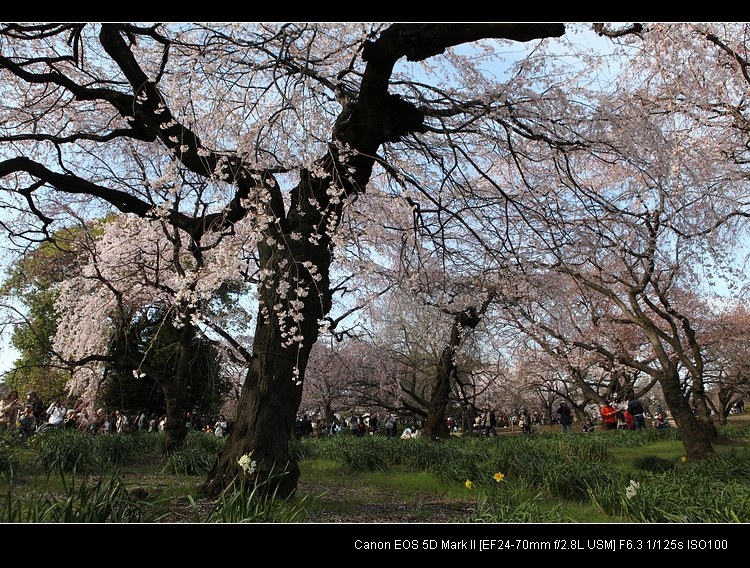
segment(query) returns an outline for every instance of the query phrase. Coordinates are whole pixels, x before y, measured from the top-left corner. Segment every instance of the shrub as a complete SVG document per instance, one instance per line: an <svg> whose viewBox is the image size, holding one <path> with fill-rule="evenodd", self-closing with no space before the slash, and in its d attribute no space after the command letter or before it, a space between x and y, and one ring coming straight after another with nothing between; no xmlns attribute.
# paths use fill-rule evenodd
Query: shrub
<svg viewBox="0 0 750 568"><path fill-rule="evenodd" d="M543 508L540 504L542 498L541 494L526 495L520 491L516 491L506 498L493 500L485 496L478 498L476 507L468 517L463 519L456 519L457 522L496 523L558 523L570 521L563 513L561 506L557 504L550 508Z"/></svg>
<svg viewBox="0 0 750 568"><path fill-rule="evenodd" d="M9 449L0 445L0 475L4 475L11 479L13 478L16 467L16 464Z"/></svg>
<svg viewBox="0 0 750 568"><path fill-rule="evenodd" d="M79 478L74 468L71 480L67 479L65 473L60 471L63 493L45 491L33 494L21 500L15 498L9 489L0 505L0 522L55 523L120 523L153 522L160 520L161 516L159 509L162 504L156 501L152 503L140 499L129 492L119 477L114 473L102 470L93 483L90 477L84 475Z"/></svg>
<svg viewBox="0 0 750 568"><path fill-rule="evenodd" d="M194 431L187 434L184 446L185 449L199 449L208 453L212 453L215 457L220 453L224 446L226 441L226 437L219 437L200 431Z"/></svg>

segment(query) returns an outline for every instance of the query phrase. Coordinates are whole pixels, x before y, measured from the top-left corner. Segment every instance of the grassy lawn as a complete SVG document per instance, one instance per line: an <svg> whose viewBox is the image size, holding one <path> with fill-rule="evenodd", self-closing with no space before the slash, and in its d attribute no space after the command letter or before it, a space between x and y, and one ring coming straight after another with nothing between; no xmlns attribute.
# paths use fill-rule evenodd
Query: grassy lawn
<svg viewBox="0 0 750 568"><path fill-rule="evenodd" d="M25 446L0 438L0 521L89 522L103 518L111 522L226 522L245 519L268 522L546 522L750 522L750 425L733 420L732 445L717 445L717 458L698 463L683 463L684 450L677 431L601 432L590 434L548 432L529 436L511 435L486 440L468 437L443 441L386 439L378 436L359 439L345 435L293 442L291 447L301 466L298 494L289 500L259 499L260 490L245 499L199 500L195 492L220 449L220 443L198 432L189 437L185 450L168 458L161 453L158 437L119 436L83 438L72 435L48 436Z"/></svg>
<svg viewBox="0 0 750 568"><path fill-rule="evenodd" d="M626 471L635 471L634 463L645 456L653 456L676 463L679 460L685 455L685 450L681 442L677 441L666 441L650 444L644 447L619 447L610 449L612 456L612 463ZM727 451L719 447L718 452Z"/></svg>

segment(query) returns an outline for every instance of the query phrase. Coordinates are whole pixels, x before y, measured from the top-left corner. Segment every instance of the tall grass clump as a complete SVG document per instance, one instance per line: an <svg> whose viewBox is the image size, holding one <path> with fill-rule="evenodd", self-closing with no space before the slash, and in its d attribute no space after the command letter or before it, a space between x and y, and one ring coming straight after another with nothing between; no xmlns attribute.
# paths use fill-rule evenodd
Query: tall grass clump
<svg viewBox="0 0 750 568"><path fill-rule="evenodd" d="M721 483L729 483L736 482L745 483L750 487L750 449L746 447L742 449L733 449L728 452L720 454L708 459L684 464L681 471L685 476L700 476L711 481Z"/></svg>
<svg viewBox="0 0 750 568"><path fill-rule="evenodd" d="M30 523L131 523L159 521L163 515L160 511L161 503L142 500L130 493L116 473L107 471L105 466L95 478L85 473L80 476L74 467L71 477L61 468L59 472L62 490L36 492L21 499L15 497L10 489L0 501L0 522Z"/></svg>
<svg viewBox="0 0 750 568"><path fill-rule="evenodd" d="M553 463L543 471L541 481L534 484L543 490L547 495L561 499L581 502L588 501L590 494L610 485L620 483L623 477L623 473L613 465L596 462L590 462L571 460L571 461Z"/></svg>
<svg viewBox="0 0 750 568"><path fill-rule="evenodd" d="M578 460L603 463L608 461L611 457L608 449L609 445L607 441L596 435L577 435L573 436L560 433L546 433L535 436L527 436L517 437L525 447L532 447L539 452L555 454L567 461Z"/></svg>
<svg viewBox="0 0 750 568"><path fill-rule="evenodd" d="M488 443L483 446L475 444L457 442L452 440L445 440L428 446L429 457L420 464L424 469L449 482L462 482L467 479L480 479L487 471L492 450ZM417 459L415 463L421 463Z"/></svg>
<svg viewBox="0 0 750 568"><path fill-rule="evenodd" d="M381 440L373 437L366 437L338 436L339 443L337 449L338 459L355 471L367 472L384 471L388 471L392 465L386 459L386 455L377 442Z"/></svg>
<svg viewBox="0 0 750 568"><path fill-rule="evenodd" d="M672 473L667 473L660 476L652 476L642 479L635 491L625 488L621 499L623 516L628 520L639 522L660 522L713 523L746 522L750 521L750 488L745 484L735 482L729 483L711 482L701 475L694 476L676 475Z"/></svg>
<svg viewBox="0 0 750 568"><path fill-rule="evenodd" d="M208 475L225 443L225 438L221 438L201 432L191 432L186 436L183 448L170 454L163 469L163 473L173 473L177 475Z"/></svg>
<svg viewBox="0 0 750 568"><path fill-rule="evenodd" d="M675 462L653 455L646 455L637 457L633 461L633 467L637 470L647 471L653 473L663 473L669 471L674 470L677 464Z"/></svg>
<svg viewBox="0 0 750 568"><path fill-rule="evenodd" d="M133 456L138 453L139 444L136 436L117 434L107 434L105 435L97 435L90 438L93 440L93 460L98 462L122 465L129 463Z"/></svg>
<svg viewBox="0 0 750 568"><path fill-rule="evenodd" d="M735 424L727 424L718 428L718 434L725 438L735 440L750 438L750 423L741 425Z"/></svg>
<svg viewBox="0 0 750 568"><path fill-rule="evenodd" d="M16 430L10 430L8 429L0 433L0 447L10 449L17 449L25 447L25 445L21 438L18 434Z"/></svg>
<svg viewBox="0 0 750 568"><path fill-rule="evenodd" d="M668 441L681 441L682 439L681 434L678 428L671 427L663 429L647 428L646 430L634 431L630 431L631 434L635 436L639 436L643 439L645 444Z"/></svg>
<svg viewBox="0 0 750 568"><path fill-rule="evenodd" d="M185 447L170 454L165 465L162 469L163 473L188 476L193 475L207 475L213 466L217 458L216 454L201 447Z"/></svg>
<svg viewBox="0 0 750 568"><path fill-rule="evenodd" d="M384 471L388 469L382 462L381 457L371 442L371 437L360 437L345 435L338 435L326 438L321 446L319 455L346 465L355 471Z"/></svg>
<svg viewBox="0 0 750 568"><path fill-rule="evenodd" d="M13 457L11 451L7 448L0 445L0 475L12 480L15 474L17 466L16 462Z"/></svg>
<svg viewBox="0 0 750 568"><path fill-rule="evenodd" d="M224 446L226 441L226 437L220 437L200 431L194 431L187 434L184 444L184 448L194 448L203 450L207 452L212 453L216 456L220 453Z"/></svg>
<svg viewBox="0 0 750 568"><path fill-rule="evenodd" d="M600 439L609 447L627 448L638 447L645 445L647 441L643 436L637 435L635 431L627 430L617 429L607 431L595 432L593 435Z"/></svg>
<svg viewBox="0 0 750 568"><path fill-rule="evenodd" d="M368 472L383 472L398 468L421 472L428 472L452 482L462 481L481 472L481 463L486 463L489 453L486 445L477 444L468 439L437 440L422 438L406 440L390 439L380 436L366 436L361 438L352 436L332 436L315 442L318 448L318 457L333 460L346 465L355 471Z"/></svg>
<svg viewBox="0 0 750 568"><path fill-rule="evenodd" d="M314 440L305 438L301 439L294 438L289 441L289 452L292 459L296 461L301 461L314 459L319 456L321 444Z"/></svg>
<svg viewBox="0 0 750 568"><path fill-rule="evenodd" d="M68 472L74 467L80 468L93 463L109 463L115 465L124 465L132 462L135 457L160 453L163 448L163 434L151 433L136 433L125 435L113 434L93 436L86 432L75 430L59 430L53 429L35 435L28 441L28 446L37 451L37 461L48 471L61 467Z"/></svg>
<svg viewBox="0 0 750 568"><path fill-rule="evenodd" d="M680 464L663 472L640 471L592 489L590 496L592 501L602 512L615 518L631 522L650 522L733 523L750 521L750 461L746 452L733 453L695 462Z"/></svg>
<svg viewBox="0 0 750 568"><path fill-rule="evenodd" d="M15 454L23 445L19 437L13 432L5 431L0 434L0 474L7 479L12 479L17 471L18 463Z"/></svg>
<svg viewBox="0 0 750 568"><path fill-rule="evenodd" d="M289 473L285 470L277 473L271 471L267 478L260 481L251 481L242 473L237 476L232 484L222 492L213 508L203 520L195 508L196 521L208 523L291 523L298 522L304 519L307 509L314 500L311 496L298 497L294 496L282 497L278 494L279 478ZM255 469L255 462L248 462L249 466L248 470L251 474Z"/></svg>
<svg viewBox="0 0 750 568"><path fill-rule="evenodd" d="M128 435L130 438L131 451L133 454L148 455L160 454L164 452L165 442L165 434L162 432L140 432L136 431Z"/></svg>
<svg viewBox="0 0 750 568"><path fill-rule="evenodd" d="M94 438L86 433L75 430L53 429L42 433L38 433L28 440L30 445L37 450L36 459L47 472L53 472L58 470L71 471L75 468L82 469L95 459L94 444Z"/></svg>

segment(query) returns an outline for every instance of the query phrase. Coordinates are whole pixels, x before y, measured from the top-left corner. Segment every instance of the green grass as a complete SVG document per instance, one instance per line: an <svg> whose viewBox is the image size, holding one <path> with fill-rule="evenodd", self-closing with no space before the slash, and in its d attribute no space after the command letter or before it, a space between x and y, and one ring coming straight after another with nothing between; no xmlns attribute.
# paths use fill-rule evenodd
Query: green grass
<svg viewBox="0 0 750 568"><path fill-rule="evenodd" d="M392 493L407 503L423 499L425 494L455 496L467 491L465 483L470 480L475 502L472 514L459 520L492 522L749 522L750 516L746 503L750 502L750 455L747 442L738 447L717 446L718 458L693 464L683 463L684 450L677 430L668 431L604 432L594 435L548 433L532 436L511 436L487 440L473 439L389 441L382 439L329 438L317 442L318 448L313 457L303 463L303 476L309 474L308 464L318 464L325 455L326 469L315 470L320 486L338 487L347 483L364 489L386 485ZM493 480L493 474L500 472L506 476L500 485Z"/></svg>
<svg viewBox="0 0 750 568"><path fill-rule="evenodd" d="M586 435L551 432L526 436L506 436L485 440L469 437L446 440L388 440L383 437L340 436L290 442L290 450L301 462L300 491L289 500L257 487L250 487L244 495L226 495L198 513L196 490L222 447L222 442L197 432L187 438L184 450L166 457L160 435L80 437L77 433L56 432L25 444L0 435L0 522L159 522L181 520L208 522L288 522L372 514L373 523L385 512L407 512L413 522L432 522L434 513L447 514L453 522L632 522L750 522L750 429L734 426L731 431L734 445L719 445L716 458L694 463L682 462L684 450L676 432L602 432ZM503 473L499 483L493 476Z"/></svg>
<svg viewBox="0 0 750 568"><path fill-rule="evenodd" d="M635 461L645 455L651 455L677 463L685 455L685 451L681 442L669 441L650 444L646 446L609 448L610 453L612 457L612 462L626 471L635 471L634 465Z"/></svg>

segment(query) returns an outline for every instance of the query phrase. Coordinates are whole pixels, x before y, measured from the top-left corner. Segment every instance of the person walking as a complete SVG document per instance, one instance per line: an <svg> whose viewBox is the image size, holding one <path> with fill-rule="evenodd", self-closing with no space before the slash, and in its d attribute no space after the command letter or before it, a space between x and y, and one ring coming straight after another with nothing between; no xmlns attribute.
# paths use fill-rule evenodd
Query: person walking
<svg viewBox="0 0 750 568"><path fill-rule="evenodd" d="M224 437L227 430L227 422L224 415L222 413L218 418L214 425L213 430L214 435L219 438Z"/></svg>
<svg viewBox="0 0 750 568"><path fill-rule="evenodd" d="M26 404L29 404L32 408L32 412L36 421L40 424L45 418L45 408L43 400L39 397L37 391L32 390L27 393Z"/></svg>
<svg viewBox="0 0 750 568"><path fill-rule="evenodd" d="M632 416L634 428L635 430L646 429L646 425L645 412L644 408L641 402L633 397L628 403L627 407L629 412Z"/></svg>
<svg viewBox="0 0 750 568"><path fill-rule="evenodd" d="M561 402L559 407L557 413L561 426L562 432L573 432L571 427L573 419L571 410L567 403L564 401Z"/></svg>
<svg viewBox="0 0 750 568"><path fill-rule="evenodd" d="M0 403L0 432L15 428L17 422L22 410L21 402L19 398L18 391L13 390L9 392L5 398Z"/></svg>
<svg viewBox="0 0 750 568"><path fill-rule="evenodd" d="M522 408L518 416L518 420L521 425L521 434L531 434L531 419L529 416L529 412L524 408Z"/></svg>
<svg viewBox="0 0 750 568"><path fill-rule="evenodd" d="M125 413L119 410L115 410L115 426L114 430L119 434L124 434L129 433L129 429L130 425L129 421Z"/></svg>
<svg viewBox="0 0 750 568"><path fill-rule="evenodd" d="M24 441L28 440L32 436L33 436L36 430L37 422L34 413L34 409L32 405L27 403L24 408L24 411L19 420L19 428L21 432L22 440Z"/></svg>
<svg viewBox="0 0 750 568"><path fill-rule="evenodd" d="M311 421L307 414L304 414L301 421L301 434L303 438L310 439L312 436L313 430L313 426Z"/></svg>
<svg viewBox="0 0 750 568"><path fill-rule="evenodd" d="M489 438L491 432L497 438L496 425L496 416L494 411L490 410L489 406L485 406L485 438Z"/></svg>
<svg viewBox="0 0 750 568"><path fill-rule="evenodd" d="M360 436L359 427L359 417L355 415L354 410L350 411L350 416L348 424L349 428L351 434L355 436Z"/></svg>

